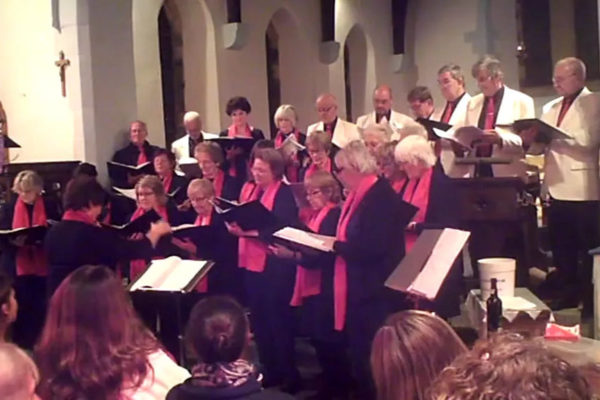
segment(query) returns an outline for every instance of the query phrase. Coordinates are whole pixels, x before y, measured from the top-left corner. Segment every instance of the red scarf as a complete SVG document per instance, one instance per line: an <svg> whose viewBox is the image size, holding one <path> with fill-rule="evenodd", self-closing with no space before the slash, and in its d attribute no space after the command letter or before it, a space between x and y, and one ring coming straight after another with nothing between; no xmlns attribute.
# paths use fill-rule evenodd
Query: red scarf
<svg viewBox="0 0 600 400"><path fill-rule="evenodd" d="M143 146L139 146L141 147L138 147L139 151L138 159L137 160L137 165L140 165L145 163L148 162L147 156L146 155L144 151L144 147Z"/></svg>
<svg viewBox="0 0 600 400"><path fill-rule="evenodd" d="M310 165L307 169L305 173L305 179L309 177L316 172L320 170L322 170L331 173L332 167L331 159L328 156L324 164L324 168L319 168L316 164L312 163Z"/></svg>
<svg viewBox="0 0 600 400"><path fill-rule="evenodd" d="M429 200L430 189L433 172L433 167L430 167L419 179L409 179L403 195L403 200L419 208L412 221L418 224L422 223L425 221ZM418 236L416 232L407 232L405 234L405 245L407 254L413 246Z"/></svg>
<svg viewBox="0 0 600 400"><path fill-rule="evenodd" d="M195 226L209 226L211 222L212 218L212 212L211 210L211 214L207 216L197 216L197 217L194 223ZM206 293L208 290L208 275L207 275L201 279L198 283L195 289L196 292L202 293Z"/></svg>
<svg viewBox="0 0 600 400"><path fill-rule="evenodd" d="M147 262L143 259L130 260L130 281L133 281L146 271L147 267ZM143 210L142 208L138 207L132 216L130 222L144 215L147 211ZM165 207L161 207L156 210L163 220L168 222L168 215Z"/></svg>
<svg viewBox="0 0 600 400"><path fill-rule="evenodd" d="M254 272L263 272L266 263L267 255L267 247L263 242L256 238L247 238L241 237L239 240L239 266ZM266 188L259 201L270 211L273 209L275 197L282 183L281 180L277 180ZM258 186L249 193L242 193L250 196L247 200L240 197L240 201L253 201L258 199Z"/></svg>
<svg viewBox="0 0 600 400"><path fill-rule="evenodd" d="M350 192L343 206L340 219L337 227L336 240L344 242L347 240L347 230L349 223L365 195L378 180L377 175L367 175L362 180L355 191ZM347 265L346 260L341 256L337 256L335 261L334 276L334 308L335 330L342 331L345 324L347 301L347 273L346 269Z"/></svg>
<svg viewBox="0 0 600 400"><path fill-rule="evenodd" d="M96 221L83 211L79 210L67 209L63 215L62 220L65 221L75 221L84 223L95 226L99 226L98 222Z"/></svg>
<svg viewBox="0 0 600 400"><path fill-rule="evenodd" d="M46 254L40 246L30 245L25 245L17 249L16 256L16 276L28 275L47 276L47 261ZM12 229L33 227L36 226L48 226L47 218L43 200L41 196L38 196L33 207L33 212L31 220L25 203L19 195L16 202L12 222Z"/></svg>
<svg viewBox="0 0 600 400"><path fill-rule="evenodd" d="M296 152L291 159L292 163L286 167L286 176L289 182L299 182L299 166L293 164L298 162L298 156ZM300 133L295 127L292 132L287 135L280 131L279 130L275 138L275 147L278 148L280 147L289 135L293 135L298 143L300 143Z"/></svg>
<svg viewBox="0 0 600 400"><path fill-rule="evenodd" d="M403 178L399 180L395 180L391 182L392 187L394 191L398 194L399 194L403 186L405 185L407 178Z"/></svg>
<svg viewBox="0 0 600 400"><path fill-rule="evenodd" d="M238 132L237 127L233 124L228 127L228 137L234 138L235 137L246 137L251 138L252 136L252 131L255 129L248 124L246 124L246 126L245 131L242 133Z"/></svg>
<svg viewBox="0 0 600 400"><path fill-rule="evenodd" d="M173 178L173 172L170 172L168 176L164 178L161 179L165 193L169 193L171 189Z"/></svg>
<svg viewBox="0 0 600 400"><path fill-rule="evenodd" d="M219 169L215 177L212 181L216 197L222 197L222 193L224 185L225 175L223 171Z"/></svg>
<svg viewBox="0 0 600 400"><path fill-rule="evenodd" d="M297 267L295 285L290 305L295 306L301 306L303 298L320 294L321 280L321 270L317 269L307 269L299 265ZM318 233L321 227L322 222L332 209L336 207L336 205L332 203L328 203L325 207L318 211L308 222L308 228L313 232Z"/></svg>

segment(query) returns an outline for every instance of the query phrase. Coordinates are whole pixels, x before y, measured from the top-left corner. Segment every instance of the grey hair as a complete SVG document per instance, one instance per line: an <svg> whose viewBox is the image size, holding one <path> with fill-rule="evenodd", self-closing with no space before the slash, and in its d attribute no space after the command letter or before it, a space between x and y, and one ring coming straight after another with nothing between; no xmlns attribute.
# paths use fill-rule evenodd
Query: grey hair
<svg viewBox="0 0 600 400"><path fill-rule="evenodd" d="M362 136L364 140L365 134L373 132L379 134L383 136L386 142L390 140L392 135L392 131L388 124L371 124L365 127L362 131Z"/></svg>
<svg viewBox="0 0 600 400"><path fill-rule="evenodd" d="M460 66L456 64L452 63L450 63L441 67L438 71L438 75L440 75L444 73L449 72L453 79L454 79L464 86L465 84L465 80L464 75Z"/></svg>
<svg viewBox="0 0 600 400"><path fill-rule="evenodd" d="M427 139L428 136L427 131L421 124L417 123L411 123L402 127L399 131L400 139L402 139L411 136L419 136Z"/></svg>
<svg viewBox="0 0 600 400"><path fill-rule="evenodd" d="M200 120L201 118L199 113L195 111L189 111L184 114L183 121L185 123L190 122L196 120Z"/></svg>
<svg viewBox="0 0 600 400"><path fill-rule="evenodd" d="M193 179L189 184L187 190L188 198L191 193L199 192L207 196L215 196L215 190L212 182L205 178L201 179Z"/></svg>
<svg viewBox="0 0 600 400"><path fill-rule="evenodd" d="M378 173L378 168L376 160L373 155L371 155L363 142L359 140L353 140L340 150L339 150L335 156L335 164L344 168L351 168L361 173L366 174Z"/></svg>
<svg viewBox="0 0 600 400"><path fill-rule="evenodd" d="M473 77L476 78L480 70L486 70L492 79L498 78L502 79L504 75L502 69L501 62L495 57L491 55L485 55L474 64L471 71Z"/></svg>
<svg viewBox="0 0 600 400"><path fill-rule="evenodd" d="M284 104L279 106L274 114L274 122L277 127L277 119L282 118L288 119L293 122L293 125L296 126L298 119L298 115L296 109L293 105Z"/></svg>
<svg viewBox="0 0 600 400"><path fill-rule="evenodd" d="M13 192L18 193L25 192L33 190L37 188L41 191L43 188L43 179L35 171L31 170L23 170L18 173L15 178L13 182L12 189Z"/></svg>
<svg viewBox="0 0 600 400"><path fill-rule="evenodd" d="M585 81L586 77L586 68L585 63L581 60L575 57L568 57L560 60L556 63L556 66L563 65L568 66L576 77L582 81Z"/></svg>
<svg viewBox="0 0 600 400"><path fill-rule="evenodd" d="M434 166L437 160L433 149L429 141L421 136L411 135L406 137L399 142L396 147L394 153L396 161L402 163L408 163L412 165L416 165L420 162L424 164L428 167Z"/></svg>

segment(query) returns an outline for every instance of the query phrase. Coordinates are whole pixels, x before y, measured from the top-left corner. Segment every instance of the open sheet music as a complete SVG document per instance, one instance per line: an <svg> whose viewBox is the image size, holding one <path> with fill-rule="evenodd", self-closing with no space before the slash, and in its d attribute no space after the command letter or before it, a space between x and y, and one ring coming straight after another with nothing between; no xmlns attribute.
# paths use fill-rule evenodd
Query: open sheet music
<svg viewBox="0 0 600 400"><path fill-rule="evenodd" d="M290 242L324 252L334 252L333 248L336 238L331 236L322 235L290 227L286 227L273 233L273 236Z"/></svg>
<svg viewBox="0 0 600 400"><path fill-rule="evenodd" d="M111 187L120 195L134 201L137 201L137 197L136 193L135 188L128 189L116 187L116 186Z"/></svg>
<svg viewBox="0 0 600 400"><path fill-rule="evenodd" d="M172 256L165 259L159 260L153 260L148 268L131 286L129 291L145 290L164 291L188 291L193 289L199 280L203 278L208 272L214 263L207 260L183 260L177 256Z"/></svg>

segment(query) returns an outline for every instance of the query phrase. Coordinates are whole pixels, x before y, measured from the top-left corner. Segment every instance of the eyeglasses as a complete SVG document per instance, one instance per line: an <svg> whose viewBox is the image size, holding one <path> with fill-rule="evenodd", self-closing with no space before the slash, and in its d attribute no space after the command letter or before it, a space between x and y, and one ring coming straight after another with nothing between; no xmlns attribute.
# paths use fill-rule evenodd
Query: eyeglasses
<svg viewBox="0 0 600 400"><path fill-rule="evenodd" d="M198 203L200 202L204 202L209 200L209 197L203 197L198 196L200 197L189 197L189 200L192 202Z"/></svg>
<svg viewBox="0 0 600 400"><path fill-rule="evenodd" d="M315 196L322 193L321 190L317 189L311 191L306 193L306 197L310 197Z"/></svg>
<svg viewBox="0 0 600 400"><path fill-rule="evenodd" d="M138 197L147 197L154 196L155 194L154 192L150 191L144 191L142 192L137 192L136 195Z"/></svg>

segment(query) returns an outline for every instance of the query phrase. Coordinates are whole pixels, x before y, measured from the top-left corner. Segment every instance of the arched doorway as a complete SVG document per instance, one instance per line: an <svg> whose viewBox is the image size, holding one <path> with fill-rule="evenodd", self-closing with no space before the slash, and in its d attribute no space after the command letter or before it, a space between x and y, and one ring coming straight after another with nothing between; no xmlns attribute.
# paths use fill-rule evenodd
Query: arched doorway
<svg viewBox="0 0 600 400"><path fill-rule="evenodd" d="M367 40L361 28L356 24L350 31L344 44L343 58L344 66L344 79L346 99L346 117L349 121L353 121L356 117L362 114L365 110L366 87L367 79L367 65L369 53L367 47Z"/></svg>

